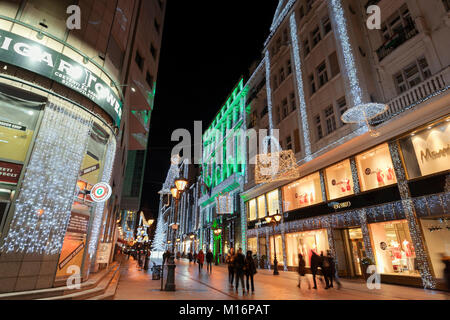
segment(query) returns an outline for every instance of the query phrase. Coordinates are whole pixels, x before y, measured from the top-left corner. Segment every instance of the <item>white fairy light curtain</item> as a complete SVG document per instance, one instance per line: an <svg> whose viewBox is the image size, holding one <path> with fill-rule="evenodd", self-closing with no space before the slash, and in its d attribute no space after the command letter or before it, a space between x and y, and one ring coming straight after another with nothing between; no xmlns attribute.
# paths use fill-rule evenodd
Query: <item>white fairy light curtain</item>
<svg viewBox="0 0 450 320"><path fill-rule="evenodd" d="M217 213L220 214L231 214L235 211L234 210L233 196L228 193L224 193L219 195L218 195L215 200L216 200Z"/></svg>
<svg viewBox="0 0 450 320"><path fill-rule="evenodd" d="M263 153L256 156L255 181L257 183L263 183L286 180L298 178L299 176L299 168L296 162L295 156L292 150L282 150L276 138L272 136L264 138ZM275 149L278 151L269 153L268 141L271 141L271 151Z"/></svg>
<svg viewBox="0 0 450 320"><path fill-rule="evenodd" d="M101 224L103 220L105 206L106 204L105 202L95 203L95 216L94 216L92 228L88 251L91 258L92 258L96 250L100 231ZM110 183L114 162L116 150L116 140L112 135L109 140L104 169L102 176L102 182Z"/></svg>
<svg viewBox="0 0 450 320"><path fill-rule="evenodd" d="M61 106L49 103L45 110L41 127L35 143L34 150L27 168L15 207L15 211L7 234L0 249L5 252L17 252L55 254L60 252L70 216L72 201L74 196L78 175L87 146L88 139L92 125L92 118L80 110L70 110Z"/></svg>

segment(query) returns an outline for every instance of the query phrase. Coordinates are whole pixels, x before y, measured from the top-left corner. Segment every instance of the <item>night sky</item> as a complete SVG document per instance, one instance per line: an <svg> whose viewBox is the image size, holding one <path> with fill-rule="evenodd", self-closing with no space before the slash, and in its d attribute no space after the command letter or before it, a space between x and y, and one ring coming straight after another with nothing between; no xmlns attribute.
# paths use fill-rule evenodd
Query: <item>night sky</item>
<svg viewBox="0 0 450 320"><path fill-rule="evenodd" d="M206 129L241 77L246 81L249 76L249 68L254 61L261 61L263 44L268 35L278 0L240 0L210 1L166 1L167 5L159 68L154 110L152 114L147 161L143 189L141 206L147 216L156 218L158 213L159 197L157 193L165 180L170 163L171 150L178 142L170 142L172 132L178 128L187 129L193 133L194 121L203 121L203 130Z"/></svg>

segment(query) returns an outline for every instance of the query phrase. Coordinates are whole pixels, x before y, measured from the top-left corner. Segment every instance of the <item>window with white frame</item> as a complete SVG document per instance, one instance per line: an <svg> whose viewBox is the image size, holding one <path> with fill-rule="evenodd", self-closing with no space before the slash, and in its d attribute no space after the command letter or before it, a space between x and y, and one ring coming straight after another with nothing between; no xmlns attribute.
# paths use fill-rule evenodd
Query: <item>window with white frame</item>
<svg viewBox="0 0 450 320"><path fill-rule="evenodd" d="M327 131L327 134L329 134L336 130L336 123L334 114L334 110L332 105L329 105L324 111L325 118Z"/></svg>
<svg viewBox="0 0 450 320"><path fill-rule="evenodd" d="M336 75L340 73L340 69L337 54L335 50L334 52L330 54L328 58L331 72L331 77L335 77Z"/></svg>
<svg viewBox="0 0 450 320"><path fill-rule="evenodd" d="M346 112L348 108L346 103L346 99L344 95L343 97L342 97L336 101L337 105L340 115L341 116Z"/></svg>
<svg viewBox="0 0 450 320"><path fill-rule="evenodd" d="M394 75L394 79L396 86L398 94L402 93L417 85L431 76L431 72L429 66L425 57L421 57Z"/></svg>
<svg viewBox="0 0 450 320"><path fill-rule="evenodd" d="M381 24L381 32L385 41L388 41L392 39L396 36L410 30L415 28L413 20L406 4L405 3L402 7L389 17L386 21Z"/></svg>
<svg viewBox="0 0 450 320"><path fill-rule="evenodd" d="M317 68L316 70L319 83L319 88L321 87L328 82L327 66L326 65L325 61L323 61Z"/></svg>

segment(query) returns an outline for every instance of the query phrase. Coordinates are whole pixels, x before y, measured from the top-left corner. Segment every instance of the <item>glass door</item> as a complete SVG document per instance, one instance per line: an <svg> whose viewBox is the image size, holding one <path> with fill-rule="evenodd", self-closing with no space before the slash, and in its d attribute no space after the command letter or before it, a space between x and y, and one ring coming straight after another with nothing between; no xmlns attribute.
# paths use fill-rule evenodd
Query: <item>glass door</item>
<svg viewBox="0 0 450 320"><path fill-rule="evenodd" d="M365 257L365 248L362 233L361 228L357 228L353 229L349 229L349 239L351 252L352 262L354 267L355 275L360 276L362 276L361 266L360 263L363 257Z"/></svg>

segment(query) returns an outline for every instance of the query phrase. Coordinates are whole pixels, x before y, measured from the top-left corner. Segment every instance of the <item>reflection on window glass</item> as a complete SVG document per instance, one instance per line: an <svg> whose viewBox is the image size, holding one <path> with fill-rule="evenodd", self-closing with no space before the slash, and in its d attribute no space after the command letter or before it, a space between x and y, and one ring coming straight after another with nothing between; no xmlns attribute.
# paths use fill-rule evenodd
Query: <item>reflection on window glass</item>
<svg viewBox="0 0 450 320"><path fill-rule="evenodd" d="M366 191L393 184L397 182L388 146L387 144L383 144L355 157L356 159L361 188L362 191Z"/></svg>
<svg viewBox="0 0 450 320"><path fill-rule="evenodd" d="M305 261L306 267L310 267L311 252L313 251L320 255L322 251L325 256L329 248L328 239L326 230L320 229L322 230L314 230L305 232L291 233L286 234L286 246L287 262L288 266L298 266L298 254L301 253Z"/></svg>
<svg viewBox="0 0 450 320"><path fill-rule="evenodd" d="M248 202L249 215L248 213L249 221L256 220L256 199L253 199Z"/></svg>
<svg viewBox="0 0 450 320"><path fill-rule="evenodd" d="M264 195L257 198L258 212L258 218L264 218L266 216L265 203L265 197Z"/></svg>

